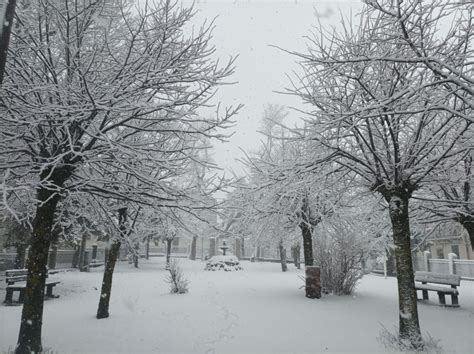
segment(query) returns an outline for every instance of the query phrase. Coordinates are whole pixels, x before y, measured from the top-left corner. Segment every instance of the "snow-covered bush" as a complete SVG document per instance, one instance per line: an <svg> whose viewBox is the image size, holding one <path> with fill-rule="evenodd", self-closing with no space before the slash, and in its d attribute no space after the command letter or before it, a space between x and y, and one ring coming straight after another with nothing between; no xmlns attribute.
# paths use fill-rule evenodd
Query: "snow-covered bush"
<svg viewBox="0 0 474 354"><path fill-rule="evenodd" d="M220 256L214 256L209 259L206 264L205 270L210 271L222 270L227 271L238 271L244 269L240 265L239 261L236 256L230 255Z"/></svg>
<svg viewBox="0 0 474 354"><path fill-rule="evenodd" d="M327 228L323 234L316 237L314 245L314 249L316 264L321 268L321 282L323 292L327 294L332 293L338 295L351 295L355 289L358 282L363 277L362 262L366 249L366 243L364 238L353 234L344 228L338 227L336 228Z"/></svg>
<svg viewBox="0 0 474 354"><path fill-rule="evenodd" d="M184 276L183 272L179 266L177 259L171 259L167 265L167 269L170 273L166 279L166 281L170 286L170 293L176 293L180 294L187 293L188 289L189 282Z"/></svg>
<svg viewBox="0 0 474 354"><path fill-rule="evenodd" d="M404 340L399 337L397 329L393 333L391 332L383 326L377 338L378 342L383 345L387 351L393 352L414 353L433 353L440 354L444 352L442 347L440 346L439 341L433 338L427 333L425 335L425 339L416 347L414 347L413 343L416 343L416 340Z"/></svg>

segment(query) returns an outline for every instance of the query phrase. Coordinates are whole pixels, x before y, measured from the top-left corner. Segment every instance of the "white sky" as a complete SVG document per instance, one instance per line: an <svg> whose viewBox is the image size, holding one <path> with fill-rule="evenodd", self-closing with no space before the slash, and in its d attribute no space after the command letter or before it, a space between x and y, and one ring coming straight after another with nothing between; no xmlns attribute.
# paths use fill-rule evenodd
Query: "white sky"
<svg viewBox="0 0 474 354"><path fill-rule="evenodd" d="M297 69L295 58L269 45L275 45L289 50L304 51L305 47L304 36L309 34L312 26L317 24L316 12L324 26L337 26L340 21L340 15L349 16L358 12L361 7L361 0L330 1L326 0L303 1L299 0L275 1L267 0L195 0L195 8L199 11L193 20L196 26L205 20L216 18L212 44L216 46L217 55L223 62L231 56L239 56L236 63L236 72L230 81L239 81L235 85L222 87L215 98L225 106L241 104L245 105L236 118L235 134L227 144L216 143L213 155L215 162L227 170L232 169L240 174L242 170L236 159L244 157L240 149L247 151L258 147L260 137L257 131L260 125L260 120L265 104L274 103L290 106L296 106L300 103L296 98L272 92L281 91L290 84L286 75ZM291 112L292 118L296 120L296 112ZM183 0L185 4L190 0Z"/></svg>

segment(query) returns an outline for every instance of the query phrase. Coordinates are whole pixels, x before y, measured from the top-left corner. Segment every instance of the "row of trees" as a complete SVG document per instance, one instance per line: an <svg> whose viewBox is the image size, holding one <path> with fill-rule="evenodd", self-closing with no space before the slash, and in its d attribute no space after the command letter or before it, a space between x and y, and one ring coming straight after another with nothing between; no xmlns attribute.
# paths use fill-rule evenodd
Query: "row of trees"
<svg viewBox="0 0 474 354"><path fill-rule="evenodd" d="M268 118L262 130L266 137L260 150L246 159L248 178L229 198L230 207L245 205L246 217L242 218L247 228L267 230L278 242L297 226L302 232L305 265L313 265L315 248L319 264L324 265L327 239L336 240L338 234L346 244L338 249L332 240L329 249L340 252L350 248L370 251L383 243L384 235L392 235L399 294L399 338L415 349L423 348L418 315L412 263L412 231L410 227L410 215L416 215L416 227L428 223L452 220L461 223L468 232L473 246L472 154L473 138L473 11L472 5L453 1L387 0L366 0L358 23L342 20L342 29L329 31L318 27L308 39L308 51L303 53L290 52L299 60L301 74L294 77L287 94L299 96L305 104L304 119L296 128L285 126L281 110L270 107L265 114ZM317 240L317 246L313 249L312 240ZM330 261L326 269L335 268Z"/></svg>
<svg viewBox="0 0 474 354"><path fill-rule="evenodd" d="M231 118L239 107L216 112L214 117L203 117L198 110L207 106L215 91L233 73L233 58L223 65L215 60L210 42L212 26L208 25L190 31L187 27L194 11L170 0L163 0L134 7L132 1L92 0L54 0L35 2L17 1L15 24L12 30L8 61L0 96L0 157L1 189L4 208L32 231L27 267L29 271L16 353L40 352L44 289L48 254L55 228L66 234L74 234L74 228L91 228L98 225L107 225L105 232L110 237L108 254L97 317L107 317L113 272L119 249L139 223L169 229L170 224L179 225L183 214L194 216L199 222L205 222L199 211L215 209L215 201L208 197L212 191L223 187L219 180L202 175L198 183L193 172L198 165L206 169L214 167L202 154L212 139L226 139L225 129L232 125Z"/></svg>
<svg viewBox="0 0 474 354"><path fill-rule="evenodd" d="M48 252L58 233L75 234L73 230L108 225L109 249L97 318L107 318L113 271L120 247L137 230L163 229L170 237L176 228L185 227L181 215L192 215L197 223L206 222L208 212L217 206L210 193L222 187L222 182L204 172L213 166L205 155L210 139L224 139L238 106L205 118L198 112L207 106L217 87L233 73L233 59L223 66L214 60L210 25L192 30L187 27L194 11L167 0L134 8L131 1L95 0L52 0L37 2L24 0L16 2L17 13L11 35L10 51L0 95L0 164L3 206L22 225L32 230L28 263L29 272L16 353L40 352L43 298ZM305 53L292 53L300 62L302 75L295 77L288 93L300 97L308 108L304 121L296 128L284 126L284 112L277 107L268 108L262 129L265 134L262 149L245 160L250 175L230 195L227 202L233 232L256 237L256 244L269 235L277 240L282 255L285 247L297 246L301 234L305 265L310 266L317 262L328 271L337 267L355 282L360 274L351 270L370 252L384 246L384 236L391 233L398 272L400 338L419 350L422 346L412 268L410 216L414 208L432 221L455 220L466 228L474 245L471 189L473 88L472 6L453 1L389 0L367 0L358 24L343 22L342 31L315 30ZM323 277L341 289L341 279L323 270ZM334 264L328 254L346 252L343 264ZM354 282L342 285L349 293Z"/></svg>

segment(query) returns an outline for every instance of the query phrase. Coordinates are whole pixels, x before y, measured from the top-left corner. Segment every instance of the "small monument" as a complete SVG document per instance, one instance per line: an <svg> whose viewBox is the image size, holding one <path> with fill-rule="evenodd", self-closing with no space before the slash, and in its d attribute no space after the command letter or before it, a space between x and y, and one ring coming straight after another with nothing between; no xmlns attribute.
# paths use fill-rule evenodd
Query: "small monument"
<svg viewBox="0 0 474 354"><path fill-rule="evenodd" d="M226 245L226 241L224 239L223 244L221 247L218 248L222 250L223 254L223 256L226 256L226 250L230 247Z"/></svg>
<svg viewBox="0 0 474 354"><path fill-rule="evenodd" d="M222 246L218 248L222 251L222 255L213 256L207 261L206 265L205 270L210 270L214 271L218 270L231 271L236 271L244 269L240 265L238 258L231 254L227 254L227 251L229 248L224 240Z"/></svg>

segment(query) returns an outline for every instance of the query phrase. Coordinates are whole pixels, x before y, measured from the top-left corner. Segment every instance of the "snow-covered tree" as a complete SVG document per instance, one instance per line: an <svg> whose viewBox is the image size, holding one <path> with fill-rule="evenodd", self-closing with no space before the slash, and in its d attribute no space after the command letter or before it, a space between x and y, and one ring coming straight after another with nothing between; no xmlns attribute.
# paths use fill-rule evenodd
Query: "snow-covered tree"
<svg viewBox="0 0 474 354"><path fill-rule="evenodd" d="M428 215L424 215L427 220L424 221L433 223L454 221L462 225L467 232L471 244L471 248L474 247L474 198L472 189L474 181L474 176L473 155L472 151L468 151L463 159L450 169L437 176L436 180L427 187L428 191L423 195L417 196L422 203L419 208L428 211Z"/></svg>
<svg viewBox="0 0 474 354"><path fill-rule="evenodd" d="M429 182L430 178L450 168L460 160L466 151L465 141L471 126L469 115L472 110L472 84L468 85L472 77L472 64L465 54L471 50L472 40L471 11L450 10L440 1L370 0L362 13L360 22L357 27L345 22L342 32L327 32L320 30L311 37L307 53L297 54L304 72L294 83L292 93L299 96L312 107L308 117L305 131L300 133L300 137L313 142L317 148L326 150L326 159L354 176L354 180L385 199L391 220L395 250L399 295L399 336L416 348L423 347L419 324L410 245L409 202L415 192ZM453 24L447 34L438 30L446 16L452 16ZM308 168L319 163L308 160Z"/></svg>
<svg viewBox="0 0 474 354"><path fill-rule="evenodd" d="M207 104L216 89L233 71L232 60L223 66L210 58L214 51L210 44L211 26L197 28L191 33L185 29L193 14L193 9L183 7L174 1L164 0L133 9L132 2L105 0L80 0L32 2L20 2L11 42L5 79L1 89L0 142L0 166L3 194L27 189L35 194L31 250L29 254L27 288L22 315L17 352L41 351L41 333L46 266L55 214L59 201L70 194L80 192L93 194L100 198L110 198L116 202L120 228L125 223L126 211L119 203L145 204L166 207L177 204L187 194L171 181L190 160L195 160L194 143L199 136L223 138L223 133L214 129L227 126L234 110L230 109L212 119L199 117L197 109Z"/></svg>

